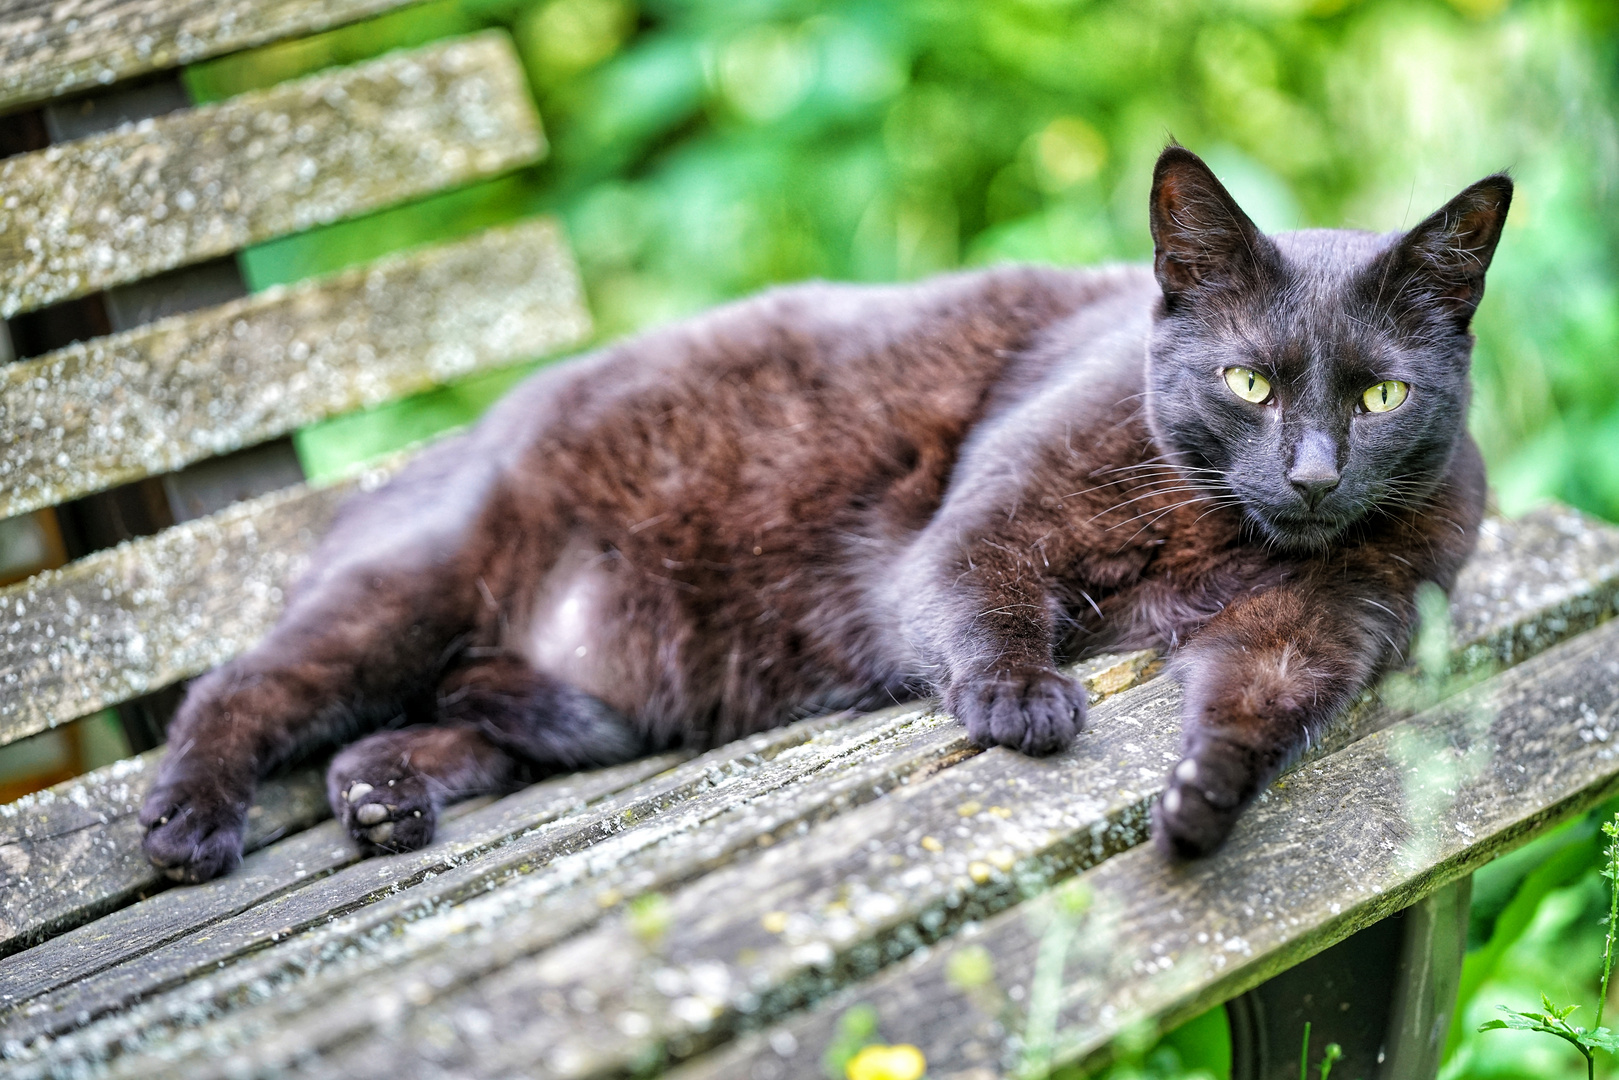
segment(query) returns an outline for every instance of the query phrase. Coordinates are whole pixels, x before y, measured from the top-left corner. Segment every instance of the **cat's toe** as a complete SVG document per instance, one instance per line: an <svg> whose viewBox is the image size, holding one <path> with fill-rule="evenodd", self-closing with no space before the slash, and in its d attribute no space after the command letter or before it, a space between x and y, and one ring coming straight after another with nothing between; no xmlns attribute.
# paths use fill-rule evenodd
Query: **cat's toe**
<svg viewBox="0 0 1619 1080"><path fill-rule="evenodd" d="M1188 755L1170 772L1164 791L1153 808L1153 834L1159 850L1171 858L1187 860L1205 857L1219 848L1226 840L1247 801L1244 797L1239 777L1226 775L1233 771L1211 756Z"/></svg>
<svg viewBox="0 0 1619 1080"><path fill-rule="evenodd" d="M393 852L419 849L431 841L435 830L436 811L421 777L383 778L378 786L356 779L334 804L334 809L353 837L370 850Z"/></svg>
<svg viewBox="0 0 1619 1080"><path fill-rule="evenodd" d="M1031 755L1047 755L1067 748L1084 725L1087 695L1081 684L1053 670L1037 669L1023 672L1005 673L952 688L946 707L965 724L970 739L979 746L1006 746Z"/></svg>
<svg viewBox="0 0 1619 1080"><path fill-rule="evenodd" d="M395 754L376 752L362 741L337 756L328 772L328 795L334 813L367 854L400 852L419 849L432 841L436 825L436 805L428 779L413 770Z"/></svg>
<svg viewBox="0 0 1619 1080"><path fill-rule="evenodd" d="M148 859L172 880L189 883L203 882L230 872L240 864L249 793L231 790L228 785L214 778L189 778L161 781L146 797L138 819L146 830L141 844Z"/></svg>

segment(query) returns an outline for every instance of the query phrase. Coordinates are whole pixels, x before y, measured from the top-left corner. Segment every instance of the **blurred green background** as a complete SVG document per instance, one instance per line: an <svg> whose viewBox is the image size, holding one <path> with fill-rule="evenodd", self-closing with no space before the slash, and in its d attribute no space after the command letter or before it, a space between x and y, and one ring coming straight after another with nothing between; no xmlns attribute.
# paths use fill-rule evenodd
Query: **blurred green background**
<svg viewBox="0 0 1619 1080"><path fill-rule="evenodd" d="M405 207L261 246L242 258L251 287L262 288L533 213L560 215L578 255L602 341L780 282L816 277L883 282L1011 259L1074 264L1149 257L1145 197L1153 159L1171 134L1206 157L1262 228L1347 225L1382 230L1411 225L1483 173L1509 167L1520 186L1477 321L1474 423L1502 508L1510 514L1549 496L1619 521L1619 122L1619 5L1612 0L1234 0L1206 3L1133 0L442 0L324 35L192 67L186 74L193 96L206 101L401 47L493 26L507 27L525 63L553 150L540 167ZM1550 1039L1515 1033L1470 1034L1498 1003L1531 1008L1541 994L1594 1005L1606 894L1597 876L1595 826L1585 819L1486 869L1479 878L1463 1011L1447 1077L1583 1077L1579 1057ZM532 364L298 433L305 468L318 477L473 418ZM1219 1075L1219 1026L1204 1022L1156 1048L1117 1075Z"/></svg>

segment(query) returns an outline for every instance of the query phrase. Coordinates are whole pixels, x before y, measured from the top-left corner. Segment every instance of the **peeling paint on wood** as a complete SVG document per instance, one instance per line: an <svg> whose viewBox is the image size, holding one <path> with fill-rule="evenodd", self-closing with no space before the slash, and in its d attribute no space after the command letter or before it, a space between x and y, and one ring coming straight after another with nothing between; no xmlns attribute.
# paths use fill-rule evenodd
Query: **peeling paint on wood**
<svg viewBox="0 0 1619 1080"><path fill-rule="evenodd" d="M9 3L0 15L0 110L5 110L290 37L316 33L400 7L414 0L35 0Z"/></svg>
<svg viewBox="0 0 1619 1080"><path fill-rule="evenodd" d="M0 517L12 516L264 441L322 418L392 400L476 371L544 354L582 339L591 331L578 276L556 223L543 219L483 232L474 238L390 258L320 281L273 289L234 302L69 347L0 371Z"/></svg>
<svg viewBox="0 0 1619 1080"><path fill-rule="evenodd" d="M0 161L0 318L233 251L250 244L510 170L539 158L544 142L518 59L504 33L488 32L296 81Z"/></svg>
<svg viewBox="0 0 1619 1080"><path fill-rule="evenodd" d="M875 1006L886 1038L921 1046L934 1076L984 1069L997 1076L1015 1066L1034 984L1035 959L1057 920L1072 920L1075 934L1050 1004L1058 1010L1053 1061L1105 1065L1111 1041L1142 1024L1160 1031L1234 996L1431 892L1619 789L1619 734L1609 731L1619 704L1619 626L1610 622L1420 715L1295 772L1284 788L1266 794L1218 855L1201 862L1173 867L1147 847L1120 855L1077 879L1090 905L1076 918L1061 914L1051 895L989 920L914 965L890 971L812 1011L675 1073L683 1080L737 1080L803 1074L829 1045L839 1014L857 1000ZM972 989L950 974L955 959L966 949L982 950L993 962L994 981Z"/></svg>

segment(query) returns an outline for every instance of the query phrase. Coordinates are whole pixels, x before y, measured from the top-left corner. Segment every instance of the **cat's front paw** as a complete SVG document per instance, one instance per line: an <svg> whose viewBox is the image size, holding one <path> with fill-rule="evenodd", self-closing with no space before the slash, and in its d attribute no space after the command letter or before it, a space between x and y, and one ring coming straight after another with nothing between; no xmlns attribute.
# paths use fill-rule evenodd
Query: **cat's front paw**
<svg viewBox="0 0 1619 1080"><path fill-rule="evenodd" d="M220 773L194 768L174 769L166 768L144 802L138 818L146 830L141 846L149 860L172 880L197 884L230 872L240 864L247 812L252 796L251 784L235 782Z"/></svg>
<svg viewBox="0 0 1619 1080"><path fill-rule="evenodd" d="M437 801L434 797L434 780L411 766L411 731L376 733L344 749L333 759L327 774L328 798L334 813L367 854L392 853L420 849L432 840L436 826Z"/></svg>
<svg viewBox="0 0 1619 1080"><path fill-rule="evenodd" d="M1224 843L1251 796L1253 766L1240 746L1210 739L1191 750L1169 773L1164 790L1153 811L1153 834L1160 851L1172 858L1187 860L1201 858L1214 852Z"/></svg>
<svg viewBox="0 0 1619 1080"><path fill-rule="evenodd" d="M1078 682L1051 669L1028 669L1020 671L1001 672L955 683L945 698L946 709L965 724L969 738L980 747L1006 746L1031 755L1047 755L1067 748L1083 726L1087 701L1086 689Z"/></svg>

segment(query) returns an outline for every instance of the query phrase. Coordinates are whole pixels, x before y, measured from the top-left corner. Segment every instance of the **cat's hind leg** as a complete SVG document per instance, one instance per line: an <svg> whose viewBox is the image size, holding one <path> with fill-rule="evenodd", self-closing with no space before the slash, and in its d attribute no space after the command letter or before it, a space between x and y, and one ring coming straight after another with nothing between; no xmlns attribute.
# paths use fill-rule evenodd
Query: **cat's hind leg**
<svg viewBox="0 0 1619 1080"><path fill-rule="evenodd" d="M431 842L440 810L448 803L554 773L618 763L638 757L648 749L629 721L597 699L535 670L520 657L503 653L457 669L439 688L438 712L443 724L374 733L338 753L328 771L327 788L333 812L368 852L413 850Z"/></svg>

